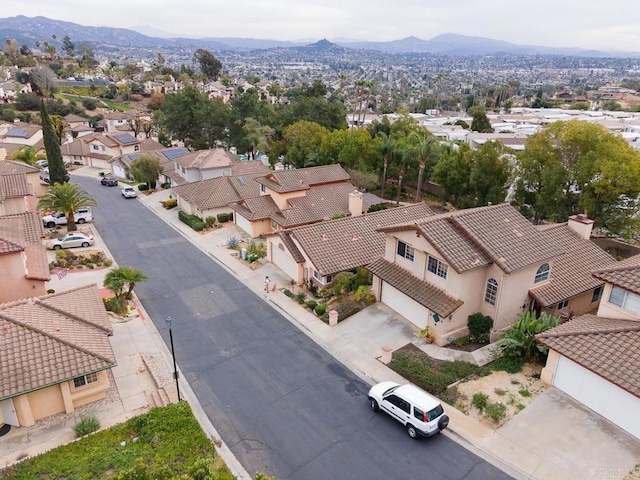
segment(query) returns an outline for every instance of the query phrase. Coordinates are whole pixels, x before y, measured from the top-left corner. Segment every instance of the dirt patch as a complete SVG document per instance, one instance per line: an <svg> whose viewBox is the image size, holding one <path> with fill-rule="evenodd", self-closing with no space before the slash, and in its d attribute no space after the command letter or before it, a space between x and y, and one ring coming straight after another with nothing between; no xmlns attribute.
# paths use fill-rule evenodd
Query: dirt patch
<svg viewBox="0 0 640 480"><path fill-rule="evenodd" d="M533 365L525 365L521 372L513 374L502 371L494 372L486 376L474 378L460 382L457 386L459 394L455 407L489 427L496 428L503 424L532 402L537 396L546 390L547 386L539 380L541 366ZM504 419L496 422L477 409L472 403L473 396L478 393L486 394L488 403L500 403L506 407Z"/></svg>

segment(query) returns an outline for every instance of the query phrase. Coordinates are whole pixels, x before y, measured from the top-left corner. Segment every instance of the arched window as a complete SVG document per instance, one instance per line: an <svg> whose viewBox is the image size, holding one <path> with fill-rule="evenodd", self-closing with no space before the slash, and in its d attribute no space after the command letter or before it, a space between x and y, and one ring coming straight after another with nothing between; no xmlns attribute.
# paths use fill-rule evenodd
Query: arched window
<svg viewBox="0 0 640 480"><path fill-rule="evenodd" d="M487 303L491 305L495 305L497 300L498 286L498 282L493 278L489 278L487 281L486 286L484 300Z"/></svg>
<svg viewBox="0 0 640 480"><path fill-rule="evenodd" d="M534 283L539 283L548 279L550 269L549 264L545 263L540 266L536 273L535 280L534 278Z"/></svg>

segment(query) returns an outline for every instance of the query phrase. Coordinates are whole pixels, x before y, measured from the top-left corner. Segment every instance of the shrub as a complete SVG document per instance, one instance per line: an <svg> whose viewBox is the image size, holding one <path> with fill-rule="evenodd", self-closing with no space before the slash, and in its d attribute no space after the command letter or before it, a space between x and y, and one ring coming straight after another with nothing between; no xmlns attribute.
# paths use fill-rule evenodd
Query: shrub
<svg viewBox="0 0 640 480"><path fill-rule="evenodd" d="M327 304L325 303L321 303L316 306L314 312L315 310L316 315L320 316L324 314L326 312Z"/></svg>
<svg viewBox="0 0 640 480"><path fill-rule="evenodd" d="M506 413L507 407L502 403L499 402L495 403L490 403L486 405L485 410L485 415L492 419L497 423L498 423L506 417Z"/></svg>
<svg viewBox="0 0 640 480"><path fill-rule="evenodd" d="M82 416L79 420L74 427L74 431L78 437L81 437L99 430L100 424L97 418L91 414L87 416Z"/></svg>
<svg viewBox="0 0 640 480"><path fill-rule="evenodd" d="M238 246L240 242L240 240L235 236L233 236L228 238L226 244L227 248L232 249L236 249Z"/></svg>
<svg viewBox="0 0 640 480"><path fill-rule="evenodd" d="M472 398L472 405L476 407L480 412L483 412L485 408L486 408L488 404L488 400L489 396L487 394L481 393L475 393Z"/></svg>
<svg viewBox="0 0 640 480"><path fill-rule="evenodd" d="M143 184L139 184L137 187L139 191L145 191L149 189L149 186L147 184L141 183Z"/></svg>
<svg viewBox="0 0 640 480"><path fill-rule="evenodd" d="M521 389L520 391L519 389L519 394L524 397L529 397L531 396L531 392L529 390L525 389Z"/></svg>
<svg viewBox="0 0 640 480"><path fill-rule="evenodd" d="M81 102L83 106L86 110L95 110L97 107L97 100L89 98L82 98Z"/></svg>
<svg viewBox="0 0 640 480"><path fill-rule="evenodd" d="M354 281L356 277L355 273L347 272L341 272L334 276L333 281L333 291L336 296L341 296L350 292L353 290Z"/></svg>
<svg viewBox="0 0 640 480"><path fill-rule="evenodd" d="M207 216L205 219L205 223L207 227L210 227L214 225L216 221L216 218L212 216Z"/></svg>
<svg viewBox="0 0 640 480"><path fill-rule="evenodd" d="M493 371L504 371L508 373L518 373L521 371L524 364L524 360L522 358L513 356L505 356L499 358L490 364L486 369L487 373Z"/></svg>
<svg viewBox="0 0 640 480"><path fill-rule="evenodd" d="M54 289L48 289L46 293L48 294L52 294L56 292L55 291Z"/></svg>
<svg viewBox="0 0 640 480"><path fill-rule="evenodd" d="M248 247L248 254L249 254L256 257L254 261L260 258L262 258L266 257L266 247L264 243L259 243L257 244L253 241L251 241Z"/></svg>
<svg viewBox="0 0 640 480"><path fill-rule="evenodd" d="M293 298L295 294L291 291L287 289L285 289L284 288L283 293L290 298Z"/></svg>
<svg viewBox="0 0 640 480"><path fill-rule="evenodd" d="M171 209L176 207L178 202L177 203L177 199L169 199L163 202L163 207L166 209Z"/></svg>
<svg viewBox="0 0 640 480"><path fill-rule="evenodd" d="M454 344L459 347L461 347L469 343L471 341L470 340L469 336L464 336L454 340Z"/></svg>
<svg viewBox="0 0 640 480"><path fill-rule="evenodd" d="M186 224L196 231L202 231L205 227L205 223L198 217L194 215L189 215L182 211L181 210L178 214L179 219Z"/></svg>
<svg viewBox="0 0 640 480"><path fill-rule="evenodd" d="M226 223L226 222L230 221L231 215L228 213L220 213L218 214L217 215L217 219L219 223Z"/></svg>
<svg viewBox="0 0 640 480"><path fill-rule="evenodd" d="M511 328L504 332L504 336L498 343L498 347L504 356L512 359L517 358L527 361L532 360L543 364L549 349L536 341L535 336L544 332L556 326L560 323L560 317L550 315L545 312L541 312L538 318L535 312L526 312L525 314L519 315L519 319Z"/></svg>
<svg viewBox="0 0 640 480"><path fill-rule="evenodd" d="M307 309L308 308L313 311L314 311L317 305L317 303L316 301L311 299L306 302Z"/></svg>
<svg viewBox="0 0 640 480"><path fill-rule="evenodd" d="M369 286L364 285L360 285L357 289L354 295L355 300L359 302L363 302L367 305L371 305L371 304L375 303L375 296L371 292Z"/></svg>
<svg viewBox="0 0 640 480"><path fill-rule="evenodd" d="M296 294L295 297L299 304L301 304L305 303L306 295L302 292Z"/></svg>
<svg viewBox="0 0 640 480"><path fill-rule="evenodd" d="M385 204L374 204L376 205L371 205L368 210L369 213L377 212L378 211L385 210L389 207Z"/></svg>
<svg viewBox="0 0 640 480"><path fill-rule="evenodd" d="M476 313L468 316L468 325L470 336L480 343L489 341L489 334L493 326L493 320L490 316L486 316L480 313Z"/></svg>
<svg viewBox="0 0 640 480"><path fill-rule="evenodd" d="M501 388L495 388L494 391L497 395L502 396L506 395L507 391Z"/></svg>
<svg viewBox="0 0 640 480"><path fill-rule="evenodd" d="M162 183L161 186L162 189L167 189L171 187L171 184L169 183Z"/></svg>
<svg viewBox="0 0 640 480"><path fill-rule="evenodd" d="M332 296L332 292L327 288L323 288L320 288L317 293L319 298L326 299L331 297Z"/></svg>

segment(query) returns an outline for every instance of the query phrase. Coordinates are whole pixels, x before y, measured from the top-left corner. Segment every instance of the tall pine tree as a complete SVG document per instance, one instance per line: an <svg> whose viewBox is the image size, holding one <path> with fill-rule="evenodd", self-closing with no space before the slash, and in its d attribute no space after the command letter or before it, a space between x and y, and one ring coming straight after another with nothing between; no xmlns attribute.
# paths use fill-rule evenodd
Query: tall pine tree
<svg viewBox="0 0 640 480"><path fill-rule="evenodd" d="M48 163L50 182L51 184L60 183L60 184L68 182L69 176L63 161L59 140L46 109L45 103L43 98L40 107L41 121L42 125L44 142Z"/></svg>

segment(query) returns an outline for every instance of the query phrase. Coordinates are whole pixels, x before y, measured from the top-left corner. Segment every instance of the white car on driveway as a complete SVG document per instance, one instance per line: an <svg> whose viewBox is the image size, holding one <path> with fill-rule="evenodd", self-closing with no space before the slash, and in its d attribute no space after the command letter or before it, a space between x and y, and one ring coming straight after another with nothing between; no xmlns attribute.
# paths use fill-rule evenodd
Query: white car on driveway
<svg viewBox="0 0 640 480"><path fill-rule="evenodd" d="M49 228L54 228L59 225L67 225L67 219L64 212L54 212L53 214L44 216L42 219L44 227ZM92 211L90 207L84 207L79 209L74 213L74 217L75 223L79 224L83 224L92 221Z"/></svg>
<svg viewBox="0 0 640 480"><path fill-rule="evenodd" d="M134 188L129 186L126 186L121 189L121 193L123 197L128 198L135 198L137 197L137 193Z"/></svg>
<svg viewBox="0 0 640 480"><path fill-rule="evenodd" d="M95 244L95 240L93 236L80 232L74 232L58 238L50 240L46 243L46 248L53 250L58 250L63 248L82 247L87 247Z"/></svg>
<svg viewBox="0 0 640 480"><path fill-rule="evenodd" d="M436 434L445 429L449 423L449 418L445 413L439 400L416 386L409 384L400 385L394 382L381 382L370 389L368 396L370 405L374 412L381 410L404 425L409 435L413 438L420 436L428 437Z"/></svg>

